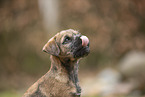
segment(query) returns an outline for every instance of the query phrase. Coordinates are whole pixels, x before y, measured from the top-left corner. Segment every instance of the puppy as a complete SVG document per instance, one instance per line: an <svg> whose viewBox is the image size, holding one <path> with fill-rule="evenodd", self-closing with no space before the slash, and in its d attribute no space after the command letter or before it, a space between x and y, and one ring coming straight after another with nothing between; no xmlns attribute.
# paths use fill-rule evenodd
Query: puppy
<svg viewBox="0 0 145 97"><path fill-rule="evenodd" d="M89 46L89 39L85 36L82 35L77 31L70 29L69 30L65 30L58 33L47 42L43 48L43 51L51 55L50 57L51 61L51 67L49 71L36 82L29 88L23 96L24 97L80 97L81 93L81 89L79 85L78 76L78 65L79 59L88 55L90 51Z"/></svg>

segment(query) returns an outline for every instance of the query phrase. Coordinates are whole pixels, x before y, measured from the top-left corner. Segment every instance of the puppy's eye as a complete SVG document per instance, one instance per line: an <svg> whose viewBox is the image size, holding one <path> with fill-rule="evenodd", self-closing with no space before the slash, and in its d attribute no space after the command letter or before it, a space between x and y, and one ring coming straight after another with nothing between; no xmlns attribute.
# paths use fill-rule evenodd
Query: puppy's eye
<svg viewBox="0 0 145 97"><path fill-rule="evenodd" d="M70 37L66 37L65 41L69 41L70 39Z"/></svg>
<svg viewBox="0 0 145 97"><path fill-rule="evenodd" d="M71 38L67 36L66 36L64 40L63 44L66 44L70 42L71 40Z"/></svg>

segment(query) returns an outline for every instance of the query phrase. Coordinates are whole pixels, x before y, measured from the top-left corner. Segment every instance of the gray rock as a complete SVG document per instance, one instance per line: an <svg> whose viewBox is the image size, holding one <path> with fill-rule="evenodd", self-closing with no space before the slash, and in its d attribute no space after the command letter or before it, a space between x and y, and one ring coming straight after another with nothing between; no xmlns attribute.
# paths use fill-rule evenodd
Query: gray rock
<svg viewBox="0 0 145 97"><path fill-rule="evenodd" d="M116 70L112 68L108 68L110 67L103 69L100 73L96 74L98 75L92 79L93 78L89 78L90 80L83 83L82 88L83 86L83 96L88 96L86 97L100 95L101 97L105 97L109 95L113 94L116 89L116 87L115 89L116 85L120 82L121 77L120 73Z"/></svg>
<svg viewBox="0 0 145 97"><path fill-rule="evenodd" d="M133 52L129 52L121 61L119 65L119 67L118 67L122 74L126 76L127 77L135 79L139 79L140 81L140 79L145 81L145 52L131 51Z"/></svg>

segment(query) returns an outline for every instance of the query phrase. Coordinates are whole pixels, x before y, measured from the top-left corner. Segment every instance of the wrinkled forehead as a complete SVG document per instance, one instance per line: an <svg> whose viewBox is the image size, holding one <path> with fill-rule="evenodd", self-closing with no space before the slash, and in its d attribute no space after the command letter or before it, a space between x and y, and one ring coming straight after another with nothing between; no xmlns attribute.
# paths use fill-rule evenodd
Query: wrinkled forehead
<svg viewBox="0 0 145 97"><path fill-rule="evenodd" d="M77 31L70 29L68 30L64 30L56 34L57 38L56 40L58 41L62 39L66 36L70 37L81 34Z"/></svg>
<svg viewBox="0 0 145 97"><path fill-rule="evenodd" d="M67 30L64 30L59 33L64 35L67 34L75 35L80 33L79 32L71 29Z"/></svg>

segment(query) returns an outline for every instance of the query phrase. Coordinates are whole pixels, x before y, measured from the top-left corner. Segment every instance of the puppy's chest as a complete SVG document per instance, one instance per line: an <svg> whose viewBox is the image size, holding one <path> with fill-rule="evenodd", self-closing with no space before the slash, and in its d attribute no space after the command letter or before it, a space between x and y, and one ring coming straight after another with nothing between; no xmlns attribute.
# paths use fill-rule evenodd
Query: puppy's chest
<svg viewBox="0 0 145 97"><path fill-rule="evenodd" d="M72 94L76 93L76 89L74 84L73 83L68 81L69 82L65 83L61 82L56 79L52 78L54 79L50 78L49 80L44 82L43 84L42 82L40 89L41 87L41 89L44 93L45 94L50 96L51 97L51 96L54 97L73 97Z"/></svg>

